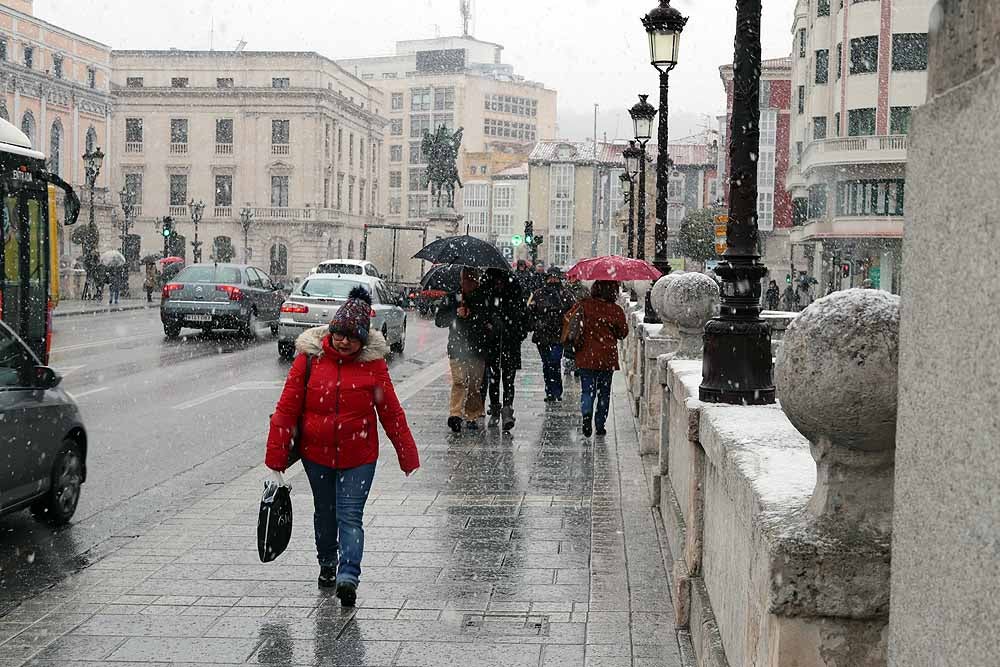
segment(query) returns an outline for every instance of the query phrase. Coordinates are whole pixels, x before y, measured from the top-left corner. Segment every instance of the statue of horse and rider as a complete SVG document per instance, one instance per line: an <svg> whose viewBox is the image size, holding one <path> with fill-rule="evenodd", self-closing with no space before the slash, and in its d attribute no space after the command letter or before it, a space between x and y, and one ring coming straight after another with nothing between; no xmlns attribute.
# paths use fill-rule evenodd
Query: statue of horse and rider
<svg viewBox="0 0 1000 667"><path fill-rule="evenodd" d="M447 207L454 208L454 201L456 184L459 188L463 187L456 165L463 132L461 127L453 133L443 125L438 127L434 133L426 132L422 142L422 150L428 163L427 178L431 186L431 193L435 200L435 207L442 207L442 198L446 195Z"/></svg>

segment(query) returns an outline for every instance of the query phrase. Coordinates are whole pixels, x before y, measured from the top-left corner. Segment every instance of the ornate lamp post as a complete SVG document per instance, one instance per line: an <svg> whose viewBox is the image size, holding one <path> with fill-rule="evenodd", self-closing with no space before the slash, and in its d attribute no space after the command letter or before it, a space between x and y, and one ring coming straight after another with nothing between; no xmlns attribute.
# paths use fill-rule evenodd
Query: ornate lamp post
<svg viewBox="0 0 1000 667"><path fill-rule="evenodd" d="M249 232L254 220L253 212L248 203L240 212L240 220L244 235L244 263L248 264L250 261L248 239Z"/></svg>
<svg viewBox="0 0 1000 667"><path fill-rule="evenodd" d="M623 152L626 168L623 179L628 181L628 199L629 205L627 239L627 257L635 257L635 189L636 179L639 172L642 153L633 140L629 142L629 146L625 148Z"/></svg>
<svg viewBox="0 0 1000 667"><path fill-rule="evenodd" d="M194 239L192 242L193 255L194 263L200 263L202 258L201 249L202 242L198 239L198 230L199 224L203 216L205 205L203 201L194 202L193 197L189 204L191 217L194 227Z"/></svg>
<svg viewBox="0 0 1000 667"><path fill-rule="evenodd" d="M89 192L89 219L83 252L88 282L92 282L97 261L96 247L98 242L98 232L95 220L95 187L105 155L99 147L87 150L82 157L85 163L85 179Z"/></svg>
<svg viewBox="0 0 1000 667"><path fill-rule="evenodd" d="M731 166L727 250L715 271L723 280L720 316L708 322L705 329L702 381L699 393L701 401L737 404L769 404L775 401L770 329L760 318L761 280L768 271L758 255L757 186L757 170L756 157L759 153L759 88L761 57L760 29L761 23L761 0L737 0L737 22L734 63L734 92L730 156Z"/></svg>
<svg viewBox="0 0 1000 667"><path fill-rule="evenodd" d="M127 238L134 224L134 217L136 202L136 193L124 186L119 193L121 207L123 212L122 231L122 254L126 256Z"/></svg>
<svg viewBox="0 0 1000 667"><path fill-rule="evenodd" d="M638 177L638 214L636 241L637 245L635 257L639 259L645 259L645 232L646 210L645 171L647 158L645 146L651 137L653 121L657 111L647 101L648 95L640 94L639 101L629 111L634 124L635 140L639 144L640 150Z"/></svg>

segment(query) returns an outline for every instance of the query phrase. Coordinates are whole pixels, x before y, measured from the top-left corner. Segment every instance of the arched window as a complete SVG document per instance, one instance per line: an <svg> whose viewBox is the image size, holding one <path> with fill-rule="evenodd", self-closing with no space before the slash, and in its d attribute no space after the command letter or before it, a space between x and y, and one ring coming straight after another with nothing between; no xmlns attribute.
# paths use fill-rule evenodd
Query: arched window
<svg viewBox="0 0 1000 667"><path fill-rule="evenodd" d="M349 242L348 247L348 254L347 258L352 259L354 258L354 241L352 238Z"/></svg>
<svg viewBox="0 0 1000 667"><path fill-rule="evenodd" d="M232 262L235 256L235 250L232 243L232 239L227 236L218 236L214 238L213 247L213 259L218 262L227 263Z"/></svg>
<svg viewBox="0 0 1000 667"><path fill-rule="evenodd" d="M33 148L35 144L35 130L36 126L34 117L32 113L29 111L24 114L21 123L21 130L28 138Z"/></svg>
<svg viewBox="0 0 1000 667"><path fill-rule="evenodd" d="M50 133L49 156L49 170L53 173L57 175L61 174L60 167L62 128L60 123L57 119L52 125Z"/></svg>
<svg viewBox="0 0 1000 667"><path fill-rule="evenodd" d="M342 258L343 256L343 241L342 239L338 239L337 244L337 252L336 257L338 258Z"/></svg>
<svg viewBox="0 0 1000 667"><path fill-rule="evenodd" d="M287 267L287 262L288 254L287 247L281 243L277 243L271 246L270 253L270 270L269 272L271 276L287 276L288 272Z"/></svg>
<svg viewBox="0 0 1000 667"><path fill-rule="evenodd" d="M0 118L6 121L10 122L10 117L5 103L0 100Z"/></svg>
<svg viewBox="0 0 1000 667"><path fill-rule="evenodd" d="M90 153L94 151L96 147L97 143L97 134L96 130L92 126L87 130L86 137L86 152Z"/></svg>

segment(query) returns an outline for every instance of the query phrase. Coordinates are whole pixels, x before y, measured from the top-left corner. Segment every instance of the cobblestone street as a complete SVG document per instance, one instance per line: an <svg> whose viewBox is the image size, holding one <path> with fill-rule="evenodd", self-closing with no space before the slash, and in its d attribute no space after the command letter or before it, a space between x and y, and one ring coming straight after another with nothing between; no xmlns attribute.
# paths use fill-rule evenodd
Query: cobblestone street
<svg viewBox="0 0 1000 667"><path fill-rule="evenodd" d="M256 554L255 529L263 467L259 467L171 515L118 535L105 556L0 619L0 665L235 664L409 666L421 665L667 667L681 665L663 560L622 380L616 382L608 437L587 442L578 432L578 391L572 383L565 402L544 407L538 356L526 346L525 369L518 378L518 423L512 437L493 431L446 436L447 372L404 401L424 465L411 479L404 478L386 441L366 513L366 548L357 609L342 609L332 593L317 589L311 495L300 465L291 470L296 525L289 550L273 563L261 564Z"/></svg>

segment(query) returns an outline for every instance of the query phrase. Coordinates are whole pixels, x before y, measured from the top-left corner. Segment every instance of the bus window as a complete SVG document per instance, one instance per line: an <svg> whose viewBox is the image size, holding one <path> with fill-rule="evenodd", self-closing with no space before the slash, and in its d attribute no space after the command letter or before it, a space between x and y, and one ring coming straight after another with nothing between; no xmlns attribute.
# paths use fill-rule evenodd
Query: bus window
<svg viewBox="0 0 1000 667"><path fill-rule="evenodd" d="M11 281L17 280L19 276L19 236L17 232L18 226L16 222L19 218L17 210L18 202L18 197L5 197L3 212L3 227L2 231L4 276L6 280Z"/></svg>
<svg viewBox="0 0 1000 667"><path fill-rule="evenodd" d="M30 244L29 255L29 276L33 287L42 287L47 276L48 258L44 249L45 228L47 221L47 202L37 198L28 198L27 203L28 207Z"/></svg>

